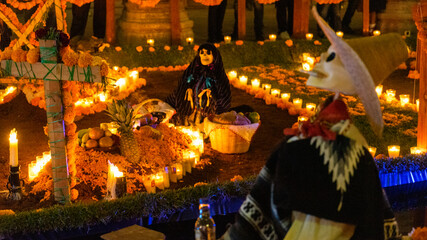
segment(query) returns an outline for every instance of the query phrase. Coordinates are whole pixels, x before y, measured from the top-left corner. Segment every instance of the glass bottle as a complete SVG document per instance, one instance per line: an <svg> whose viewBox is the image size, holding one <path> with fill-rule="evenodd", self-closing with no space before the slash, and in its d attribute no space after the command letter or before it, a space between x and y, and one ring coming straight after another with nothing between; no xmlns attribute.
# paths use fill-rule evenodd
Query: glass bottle
<svg viewBox="0 0 427 240"><path fill-rule="evenodd" d="M195 224L195 240L215 240L216 238L216 232L215 234L216 227L215 223L213 219L210 215L210 206L208 200L209 199L203 198L199 200L199 216Z"/></svg>

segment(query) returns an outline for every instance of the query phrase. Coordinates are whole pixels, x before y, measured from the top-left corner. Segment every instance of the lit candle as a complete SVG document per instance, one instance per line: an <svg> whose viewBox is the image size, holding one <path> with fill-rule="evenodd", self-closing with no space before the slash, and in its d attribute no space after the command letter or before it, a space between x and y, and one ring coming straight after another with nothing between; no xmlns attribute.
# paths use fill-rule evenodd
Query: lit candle
<svg viewBox="0 0 427 240"><path fill-rule="evenodd" d="M235 71L230 71L228 74L229 78L233 79L237 77L237 72Z"/></svg>
<svg viewBox="0 0 427 240"><path fill-rule="evenodd" d="M400 151L400 146L396 145L391 145L389 146L388 147L388 153L390 158L392 158L399 157Z"/></svg>
<svg viewBox="0 0 427 240"><path fill-rule="evenodd" d="M147 44L151 46L154 46L154 41L155 43L154 39L147 39Z"/></svg>
<svg viewBox="0 0 427 240"><path fill-rule="evenodd" d="M344 34L342 31L337 31L336 34L338 37L342 38Z"/></svg>
<svg viewBox="0 0 427 240"><path fill-rule="evenodd" d="M289 101L290 97L290 93L282 93L281 96L281 98L285 100L285 101Z"/></svg>
<svg viewBox="0 0 427 240"><path fill-rule="evenodd" d="M113 66L113 70L116 71L120 70L119 69L119 67L117 66Z"/></svg>
<svg viewBox="0 0 427 240"><path fill-rule="evenodd" d="M416 108L417 112L419 112L419 108L420 102L419 104L419 99L416 99Z"/></svg>
<svg viewBox="0 0 427 240"><path fill-rule="evenodd" d="M251 80L251 84L253 88L259 88L260 86L260 81L259 80L255 78L256 79L253 79Z"/></svg>
<svg viewBox="0 0 427 240"><path fill-rule="evenodd" d="M374 147L370 146L369 145L368 150L372 156L374 158L375 158L376 150L378 150Z"/></svg>
<svg viewBox="0 0 427 240"><path fill-rule="evenodd" d="M401 106L403 107L409 103L409 95L407 94L402 94L400 95L399 95Z"/></svg>
<svg viewBox="0 0 427 240"><path fill-rule="evenodd" d="M315 58L313 57L307 57L307 60L306 60L308 64L312 67L313 66L315 62Z"/></svg>
<svg viewBox="0 0 427 240"><path fill-rule="evenodd" d="M392 89L388 89L387 91L386 89L386 101L387 103L391 103L395 98L396 90Z"/></svg>
<svg viewBox="0 0 427 240"><path fill-rule="evenodd" d="M179 180L183 178L183 174L184 176L185 174L183 171L183 167L181 163L176 163L175 165L177 180Z"/></svg>
<svg viewBox="0 0 427 240"><path fill-rule="evenodd" d="M164 169L163 174L164 187L167 188L171 187L170 186L169 170L169 167L166 166Z"/></svg>
<svg viewBox="0 0 427 240"><path fill-rule="evenodd" d="M139 76L139 72L135 70L130 72L129 72L128 76L134 81L132 82L136 82L138 80Z"/></svg>
<svg viewBox="0 0 427 240"><path fill-rule="evenodd" d="M300 123L304 122L308 120L308 118L304 116L298 116L298 123Z"/></svg>
<svg viewBox="0 0 427 240"><path fill-rule="evenodd" d="M293 99L293 103L295 107L296 108L302 108L302 104L303 100L299 98L295 98Z"/></svg>
<svg viewBox="0 0 427 240"><path fill-rule="evenodd" d="M183 171L185 170L186 172L191 173L192 171L192 162L196 161L195 160L196 155L194 151L188 150L183 153Z"/></svg>
<svg viewBox="0 0 427 240"><path fill-rule="evenodd" d="M143 177L143 184L145 188L148 193L156 193L155 179L156 178L152 176L154 175L150 175Z"/></svg>
<svg viewBox="0 0 427 240"><path fill-rule="evenodd" d="M193 38L189 37L188 38L187 36L186 41L189 45L193 44Z"/></svg>
<svg viewBox="0 0 427 240"><path fill-rule="evenodd" d="M280 97L280 89L274 88L275 89L271 89L271 95L274 97Z"/></svg>
<svg viewBox="0 0 427 240"><path fill-rule="evenodd" d="M101 102L105 102L107 98L107 94L105 93L101 93L97 96L99 96L99 101Z"/></svg>
<svg viewBox="0 0 427 240"><path fill-rule="evenodd" d="M155 186L160 189L163 190L164 188L164 183L163 172L158 172L160 173L155 174Z"/></svg>
<svg viewBox="0 0 427 240"><path fill-rule="evenodd" d="M247 76L243 76L245 75L241 76L240 75L239 80L240 84L244 85L248 85L247 84L248 79Z"/></svg>
<svg viewBox="0 0 427 240"><path fill-rule="evenodd" d="M227 44L231 43L231 36L224 36L224 42Z"/></svg>
<svg viewBox="0 0 427 240"><path fill-rule="evenodd" d="M36 165L36 161L32 161L28 166L28 175L29 181L33 181L35 177L36 179L37 175L36 173L35 175L34 169Z"/></svg>
<svg viewBox="0 0 427 240"><path fill-rule="evenodd" d="M268 95L269 92L270 94L271 85L272 84L263 84L262 87Z"/></svg>
<svg viewBox="0 0 427 240"><path fill-rule="evenodd" d="M311 71L312 69L312 67L309 63L305 62L306 63L302 63L302 67L304 71Z"/></svg>
<svg viewBox="0 0 427 240"><path fill-rule="evenodd" d="M126 78L120 78L116 81L115 86L119 87L119 90L122 91L125 89L126 83Z"/></svg>
<svg viewBox="0 0 427 240"><path fill-rule="evenodd" d="M171 167L171 171L169 173L169 177L170 181L176 183L177 181L177 176L176 165L172 165Z"/></svg>
<svg viewBox="0 0 427 240"><path fill-rule="evenodd" d="M311 33L306 33L306 40L312 40L313 38L313 34Z"/></svg>
<svg viewBox="0 0 427 240"><path fill-rule="evenodd" d="M17 167L18 165L18 145L17 132L15 128L11 130L9 139L10 153L10 158L9 165L13 167Z"/></svg>
<svg viewBox="0 0 427 240"><path fill-rule="evenodd" d="M272 41L276 41L277 36L274 34L270 34L269 36L269 40Z"/></svg>
<svg viewBox="0 0 427 240"><path fill-rule="evenodd" d="M51 159L51 152L49 151L45 151L44 153L43 151L43 157L45 163L46 161L46 163L50 161Z"/></svg>
<svg viewBox="0 0 427 240"><path fill-rule="evenodd" d="M311 57L310 53L303 53L302 56L302 60L303 62L307 62L307 60L310 56Z"/></svg>
<svg viewBox="0 0 427 240"><path fill-rule="evenodd" d="M376 86L375 90L377 94L377 95L379 98L382 94L383 89L383 85L379 84L381 85Z"/></svg>
<svg viewBox="0 0 427 240"><path fill-rule="evenodd" d="M306 103L306 109L311 112L314 112L316 108L316 104L312 103Z"/></svg>
<svg viewBox="0 0 427 240"><path fill-rule="evenodd" d="M108 166L107 185L107 199L116 199L121 196L120 195L124 194L123 191L119 191L119 195L117 190L121 189L121 187L118 187L118 178L122 178L124 177L123 172L119 171L118 167L113 164L108 160Z"/></svg>
<svg viewBox="0 0 427 240"><path fill-rule="evenodd" d="M381 34L380 30L374 30L373 32L373 36L379 36Z"/></svg>
<svg viewBox="0 0 427 240"><path fill-rule="evenodd" d="M411 147L410 149L410 153L414 155L419 155L424 154L426 153L426 149L425 148L417 147Z"/></svg>

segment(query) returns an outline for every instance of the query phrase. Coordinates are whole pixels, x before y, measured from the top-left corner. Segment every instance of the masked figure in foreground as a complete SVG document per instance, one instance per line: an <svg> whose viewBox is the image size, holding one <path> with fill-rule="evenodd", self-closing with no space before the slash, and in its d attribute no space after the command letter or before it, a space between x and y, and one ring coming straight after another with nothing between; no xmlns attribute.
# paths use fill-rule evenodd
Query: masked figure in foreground
<svg viewBox="0 0 427 240"><path fill-rule="evenodd" d="M235 222L224 235L222 239L295 239L299 240L328 239L389 239L398 235L398 228L386 196L382 188L375 163L367 148L366 140L351 122L347 106L339 97L340 93L358 96L362 102L374 132L381 136L383 124L379 101L375 91L375 84L379 84L400 64L409 56L405 44L399 35L391 34L375 37L356 39L347 42L336 36L334 31L318 16L317 12L313 9L314 16L331 43L328 52L322 54L321 59L310 74L307 85L329 90L335 92L335 96L328 98L321 106L319 111L309 120L303 123L296 129L285 129L286 138L273 152L258 176L254 187L241 206Z"/></svg>
<svg viewBox="0 0 427 240"><path fill-rule="evenodd" d="M220 114L229 110L231 103L231 92L228 78L224 70L222 59L220 53L214 45L206 43L200 46L197 52L197 55L185 71L182 78L179 82L177 88L166 98L166 102L178 111L172 119L177 125L197 125L203 122L203 119L210 114Z"/></svg>

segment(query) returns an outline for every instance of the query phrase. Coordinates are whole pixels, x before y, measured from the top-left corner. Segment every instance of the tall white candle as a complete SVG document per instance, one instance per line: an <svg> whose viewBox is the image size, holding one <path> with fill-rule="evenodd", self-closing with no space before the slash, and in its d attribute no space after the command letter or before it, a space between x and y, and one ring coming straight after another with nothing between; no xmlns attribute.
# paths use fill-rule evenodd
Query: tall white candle
<svg viewBox="0 0 427 240"><path fill-rule="evenodd" d="M14 130L11 130L9 139L10 145L10 160L9 165L13 167L17 167L18 165L18 142L16 129L12 129Z"/></svg>

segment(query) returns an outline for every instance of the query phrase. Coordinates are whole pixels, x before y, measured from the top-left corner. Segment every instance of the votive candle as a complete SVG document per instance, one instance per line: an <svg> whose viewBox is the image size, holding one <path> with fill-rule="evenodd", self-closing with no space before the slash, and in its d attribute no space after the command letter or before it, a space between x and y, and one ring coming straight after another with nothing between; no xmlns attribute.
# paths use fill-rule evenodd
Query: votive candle
<svg viewBox="0 0 427 240"><path fill-rule="evenodd" d="M378 150L374 147L370 146L369 145L368 150L372 156L374 158L375 158L376 150Z"/></svg>
<svg viewBox="0 0 427 240"><path fill-rule="evenodd" d="M237 77L237 72L235 71L230 71L228 74L229 78L233 79Z"/></svg>
<svg viewBox="0 0 427 240"><path fill-rule="evenodd" d="M410 153L414 155L418 155L427 153L426 152L426 149L419 147L411 147L410 149Z"/></svg>
<svg viewBox="0 0 427 240"><path fill-rule="evenodd" d="M259 88L260 86L260 80L259 80L255 78L256 79L252 79L251 82L251 84L253 88Z"/></svg>
<svg viewBox="0 0 427 240"><path fill-rule="evenodd" d="M387 91L386 89L386 101L387 103L391 103L395 98L396 90L392 89L388 89Z"/></svg>
<svg viewBox="0 0 427 240"><path fill-rule="evenodd" d="M164 183L163 172L159 172L155 174L155 186L160 189L163 190L164 188Z"/></svg>
<svg viewBox="0 0 427 240"><path fill-rule="evenodd" d="M381 34L380 30L374 30L373 32L373 36L377 36L381 35Z"/></svg>
<svg viewBox="0 0 427 240"><path fill-rule="evenodd" d="M316 108L316 104L314 103L306 103L306 109L311 112L314 112Z"/></svg>
<svg viewBox="0 0 427 240"><path fill-rule="evenodd" d="M419 112L419 108L420 102L419 104L419 99L416 99L416 108L417 112Z"/></svg>
<svg viewBox="0 0 427 240"><path fill-rule="evenodd" d="M312 40L313 38L313 34L311 33L306 33L305 37L306 35L306 40Z"/></svg>
<svg viewBox="0 0 427 240"><path fill-rule="evenodd" d="M290 98L290 93L282 93L281 95L282 96L280 97L286 101L288 101Z"/></svg>
<svg viewBox="0 0 427 240"><path fill-rule="evenodd" d="M266 93L270 93L271 85L272 84L263 84L262 87L265 91Z"/></svg>
<svg viewBox="0 0 427 240"><path fill-rule="evenodd" d="M240 84L245 85L247 85L248 78L246 78L248 77L243 75L239 77L239 80Z"/></svg>
<svg viewBox="0 0 427 240"><path fill-rule="evenodd" d="M186 41L189 45L193 44L193 40L194 41L192 37L188 37L187 36Z"/></svg>
<svg viewBox="0 0 427 240"><path fill-rule="evenodd" d="M231 36L224 36L224 41L226 44L231 43Z"/></svg>
<svg viewBox="0 0 427 240"><path fill-rule="evenodd" d="M155 43L154 39L147 39L147 44L151 46L154 46L154 41Z"/></svg>
<svg viewBox="0 0 427 240"><path fill-rule="evenodd" d="M336 34L338 37L342 38L344 34L342 31L337 31Z"/></svg>
<svg viewBox="0 0 427 240"><path fill-rule="evenodd" d="M308 120L308 118L304 116L298 116L298 123L300 123L304 122Z"/></svg>
<svg viewBox="0 0 427 240"><path fill-rule="evenodd" d="M293 99L293 103L295 107L296 108L302 108L302 104L303 100L299 98L295 98Z"/></svg>
<svg viewBox="0 0 427 240"><path fill-rule="evenodd" d="M271 89L271 95L274 97L280 97L280 89L274 88L275 89Z"/></svg>
<svg viewBox="0 0 427 240"><path fill-rule="evenodd" d="M400 151L400 146L396 145L391 145L389 146L388 147L388 153L390 158L394 158L399 157Z"/></svg>
<svg viewBox="0 0 427 240"><path fill-rule="evenodd" d="M269 40L272 41L276 41L277 37L275 34L270 34L269 36Z"/></svg>
<svg viewBox="0 0 427 240"><path fill-rule="evenodd" d="M410 96L407 94L401 94L400 96L399 94L400 102L401 106L403 107L409 103Z"/></svg>
<svg viewBox="0 0 427 240"><path fill-rule="evenodd" d="M170 186L169 170L169 167L166 166L164 169L163 174L164 186L165 188L169 188Z"/></svg>

